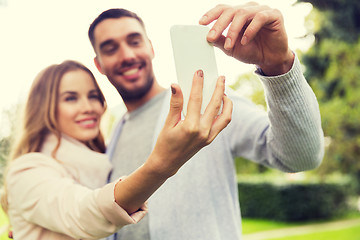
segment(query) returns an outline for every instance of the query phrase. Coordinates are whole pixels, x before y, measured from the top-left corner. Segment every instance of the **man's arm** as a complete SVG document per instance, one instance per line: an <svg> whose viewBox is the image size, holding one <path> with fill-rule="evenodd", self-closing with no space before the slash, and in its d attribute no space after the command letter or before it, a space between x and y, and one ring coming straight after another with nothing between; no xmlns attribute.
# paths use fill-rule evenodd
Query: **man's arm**
<svg viewBox="0 0 360 240"><path fill-rule="evenodd" d="M244 5L236 6L219 5L207 12L199 22L204 25L215 22L208 35L208 40L227 54L242 62L255 65L259 68L257 72L264 86L268 108L268 114L258 114L247 107L250 115L244 116L244 109L234 101L234 112L232 125L236 128L231 138L232 151L235 155L247 157L257 162L289 172L303 171L317 167L321 162L324 152L324 147L319 108L315 95L302 74L300 64L288 45L288 40L284 25L284 20L281 13L275 9L253 3L249 3ZM223 36L223 31L228 28L227 34Z"/></svg>

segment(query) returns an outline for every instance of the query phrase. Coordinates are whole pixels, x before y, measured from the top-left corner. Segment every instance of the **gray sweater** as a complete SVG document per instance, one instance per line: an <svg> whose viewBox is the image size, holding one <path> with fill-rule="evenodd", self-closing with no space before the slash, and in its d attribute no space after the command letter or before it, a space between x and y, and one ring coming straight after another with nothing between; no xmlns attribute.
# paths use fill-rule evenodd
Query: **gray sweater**
<svg viewBox="0 0 360 240"><path fill-rule="evenodd" d="M157 191L149 200L149 213L146 222L148 234L152 240L200 240L232 240L241 239L241 221L235 168L233 159L238 156L286 172L294 172L303 171L315 168L321 163L324 153L324 147L319 108L315 95L303 76L299 62L296 57L292 69L284 75L273 77L266 77L258 74L264 86L269 112L265 112L250 102L229 89L226 90L234 105L232 121L218 136L211 144L200 151ZM158 118L152 139L146 139L154 145L158 134L162 127L169 108L170 90L163 99L162 111L153 113ZM126 168L126 164L117 164L117 159L122 157L114 155L117 140L121 132L122 124L120 124L115 131L113 139L109 146L109 153L115 168ZM136 224L132 228L136 235Z"/></svg>

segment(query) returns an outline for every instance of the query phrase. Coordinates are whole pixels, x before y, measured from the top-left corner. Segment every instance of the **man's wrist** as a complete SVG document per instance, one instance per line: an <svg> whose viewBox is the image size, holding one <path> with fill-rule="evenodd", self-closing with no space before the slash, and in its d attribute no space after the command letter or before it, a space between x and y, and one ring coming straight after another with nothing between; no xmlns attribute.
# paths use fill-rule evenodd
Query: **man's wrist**
<svg viewBox="0 0 360 240"><path fill-rule="evenodd" d="M289 50L286 57L285 57L283 61L276 63L272 64L272 63L266 65L266 64L260 66L256 66L258 67L258 72L265 76L277 76L282 75L290 71L293 65L295 57L295 54L290 50Z"/></svg>

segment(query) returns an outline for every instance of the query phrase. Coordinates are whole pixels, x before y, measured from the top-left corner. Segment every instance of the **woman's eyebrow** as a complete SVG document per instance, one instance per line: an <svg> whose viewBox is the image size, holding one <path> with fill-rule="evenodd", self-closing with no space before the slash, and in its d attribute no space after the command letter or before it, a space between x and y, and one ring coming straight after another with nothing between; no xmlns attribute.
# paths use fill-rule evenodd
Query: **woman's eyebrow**
<svg viewBox="0 0 360 240"><path fill-rule="evenodd" d="M74 91L63 91L65 92L61 92L60 95L60 96L67 95L75 95L78 93Z"/></svg>

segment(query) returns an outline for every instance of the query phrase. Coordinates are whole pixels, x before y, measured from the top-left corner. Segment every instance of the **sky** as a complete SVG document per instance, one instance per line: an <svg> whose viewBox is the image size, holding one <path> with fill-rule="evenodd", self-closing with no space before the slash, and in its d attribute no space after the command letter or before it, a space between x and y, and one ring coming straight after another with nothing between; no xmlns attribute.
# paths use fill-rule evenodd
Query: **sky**
<svg viewBox="0 0 360 240"><path fill-rule="evenodd" d="M197 24L200 17L212 8L221 3L232 5L239 5L248 2L240 0L236 1L232 0L223 1L215 0L183 0L179 1L159 0L64 0L60 1L46 0L1 0L0 4L6 2L5 6L0 5L0 114L5 110L13 108L17 104L25 100L31 84L37 73L49 65L69 59L80 61L88 67L94 74L105 96L110 109L122 104L121 98L106 78L98 72L93 62L94 53L87 36L88 27L94 19L103 11L110 8L126 8L137 13L144 20L147 32L155 51L155 58L153 62L155 75L158 81L162 86L167 87L172 83L177 81L173 59L169 31L171 26L177 24ZM257 2L278 9L283 13L290 46L294 50L306 50L311 44L312 39L298 39L307 33L304 24L304 18L311 10L311 5L305 3L293 5L296 0L258 0ZM219 75L225 75L228 83L235 81L240 75L246 72L253 71L254 66L243 64L223 54L220 50L216 49L215 52ZM0 135L6 134L6 119L0 116Z"/></svg>

